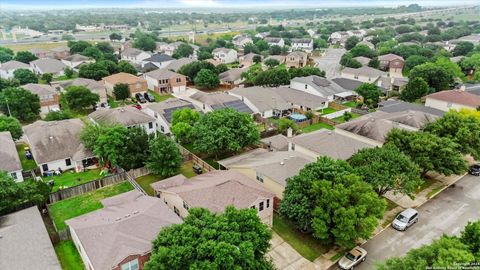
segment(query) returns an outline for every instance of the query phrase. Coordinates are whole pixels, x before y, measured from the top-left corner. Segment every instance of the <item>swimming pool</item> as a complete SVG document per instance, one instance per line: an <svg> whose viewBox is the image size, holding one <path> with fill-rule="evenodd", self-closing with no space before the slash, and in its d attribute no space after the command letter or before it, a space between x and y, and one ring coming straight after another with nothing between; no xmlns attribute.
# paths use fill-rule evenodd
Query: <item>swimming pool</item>
<svg viewBox="0 0 480 270"><path fill-rule="evenodd" d="M301 122L307 120L307 117L305 115L296 113L294 113L289 116L290 119L296 122Z"/></svg>

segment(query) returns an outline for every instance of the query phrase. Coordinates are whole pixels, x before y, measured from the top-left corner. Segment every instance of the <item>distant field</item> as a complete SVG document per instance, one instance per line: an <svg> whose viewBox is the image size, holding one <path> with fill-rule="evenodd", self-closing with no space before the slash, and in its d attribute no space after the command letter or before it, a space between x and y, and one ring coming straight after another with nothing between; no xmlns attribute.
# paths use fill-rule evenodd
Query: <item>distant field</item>
<svg viewBox="0 0 480 270"><path fill-rule="evenodd" d="M11 49L16 52L19 51L24 51L36 48L47 50L61 46L64 46L68 43L65 41L61 41L59 42L37 43L23 44L14 44L2 45L2 47L6 47Z"/></svg>

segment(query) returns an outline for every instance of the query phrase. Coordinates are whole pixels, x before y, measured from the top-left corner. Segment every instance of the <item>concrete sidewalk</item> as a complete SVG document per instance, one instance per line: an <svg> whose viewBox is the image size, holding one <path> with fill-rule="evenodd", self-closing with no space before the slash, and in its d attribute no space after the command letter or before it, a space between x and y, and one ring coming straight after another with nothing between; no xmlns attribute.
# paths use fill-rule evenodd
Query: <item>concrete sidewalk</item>
<svg viewBox="0 0 480 270"><path fill-rule="evenodd" d="M267 253L267 257L271 258L273 262L277 269L282 270L298 270L302 269L309 270L319 270L325 268L319 268L313 263L309 261L303 257L276 233L272 231L272 236L271 245L272 249Z"/></svg>

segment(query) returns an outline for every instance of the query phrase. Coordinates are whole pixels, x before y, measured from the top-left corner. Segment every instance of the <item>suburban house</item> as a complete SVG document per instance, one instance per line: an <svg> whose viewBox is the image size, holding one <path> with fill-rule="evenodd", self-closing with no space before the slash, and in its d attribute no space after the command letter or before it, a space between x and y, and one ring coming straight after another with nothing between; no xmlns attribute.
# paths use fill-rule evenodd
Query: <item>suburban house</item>
<svg viewBox="0 0 480 270"><path fill-rule="evenodd" d="M390 76L402 77L402 72L405 62L405 60L400 56L390 53L389 54L381 55L378 58L378 59L380 63L380 68L384 70L388 70L390 74Z"/></svg>
<svg viewBox="0 0 480 270"><path fill-rule="evenodd" d="M331 79L331 81L347 91L349 91L354 92L359 86L363 84L363 82L356 80L338 77L339 78L335 78Z"/></svg>
<svg viewBox="0 0 480 270"><path fill-rule="evenodd" d="M94 60L82 55L78 54L73 54L61 60L61 62L65 64L68 67L74 70L78 71L80 66L81 65L85 63L90 63L94 62Z"/></svg>
<svg viewBox="0 0 480 270"><path fill-rule="evenodd" d="M55 48L54 48L50 50L50 55L54 58L60 60L65 58L69 56L70 56L70 48L67 46L60 46Z"/></svg>
<svg viewBox="0 0 480 270"><path fill-rule="evenodd" d="M83 171L84 168L90 166L94 157L92 153L84 147L80 140L80 134L85 124L79 119L68 119L57 121L44 121L40 120L28 125L23 128L26 141L30 147L34 159L40 168L41 172L51 171L60 169L65 170L73 169L77 172Z"/></svg>
<svg viewBox="0 0 480 270"><path fill-rule="evenodd" d="M392 91L400 91L402 87L404 87L408 82L408 77L396 77L382 76L377 79L377 80L375 84L388 96L389 92Z"/></svg>
<svg viewBox="0 0 480 270"><path fill-rule="evenodd" d="M388 99L390 100L383 101L378 104L379 105L377 109L379 111L381 111L391 113L395 113L409 111L415 111L422 112L440 117L444 115L446 113L445 112L437 109L414 103L411 103L400 100L392 99Z"/></svg>
<svg viewBox="0 0 480 270"><path fill-rule="evenodd" d="M57 91L64 92L67 87L72 86L83 86L90 90L91 92L99 95L99 103L106 103L107 101L107 96L106 91L104 86L100 81L96 81L91 79L83 78L78 78L74 79L59 81L55 81L51 82L51 84Z"/></svg>
<svg viewBox="0 0 480 270"><path fill-rule="evenodd" d="M249 114L253 114L252 110L239 98L235 96L228 94L224 92L212 92L208 93L200 91L198 91L188 97L188 100L191 102L205 113L224 108L228 107L233 109L239 112L243 112Z"/></svg>
<svg viewBox="0 0 480 270"><path fill-rule="evenodd" d="M244 81L241 77L241 73L245 72L245 69L237 68L233 68L219 74L220 85L231 88L239 85Z"/></svg>
<svg viewBox="0 0 480 270"><path fill-rule="evenodd" d="M238 59L237 55L237 51L233 49L225 48L217 48L212 51L213 57L213 59L223 64L226 64L236 62Z"/></svg>
<svg viewBox="0 0 480 270"><path fill-rule="evenodd" d="M0 239L2 244L0 246L0 269L16 269L20 270L35 269L61 270L61 267L41 215L37 206L33 206L7 215L0 216Z"/></svg>
<svg viewBox="0 0 480 270"><path fill-rule="evenodd" d="M54 76L60 76L64 75L64 70L67 66L59 60L48 58L44 58L42 59L38 59L31 62L30 63L31 68L32 68L34 73L38 75L42 75L48 73L52 74Z"/></svg>
<svg viewBox="0 0 480 270"><path fill-rule="evenodd" d="M283 48L285 46L285 42L283 38L277 37L267 37L263 40L267 42L269 46L278 46Z"/></svg>
<svg viewBox="0 0 480 270"><path fill-rule="evenodd" d="M142 128L149 134L154 134L156 130L155 122L155 118L133 107L125 106L127 107L121 107L105 109L106 108L100 108L88 115L89 120L93 123L114 125L115 124L123 125L128 128L134 127L138 127Z"/></svg>
<svg viewBox="0 0 480 270"><path fill-rule="evenodd" d="M134 48L126 48L121 54L121 59L124 60L128 61L135 64L141 64L144 60L149 58L151 57L151 53L147 52Z"/></svg>
<svg viewBox="0 0 480 270"><path fill-rule="evenodd" d="M108 95L114 97L114 92L113 92L115 85L120 84L127 84L129 87L130 97L134 97L136 93L142 93L147 91L148 89L147 81L141 77L136 76L128 73L121 72L103 78L104 85Z"/></svg>
<svg viewBox="0 0 480 270"><path fill-rule="evenodd" d="M275 195L275 206L277 206L277 201L282 199L284 190L286 186L286 179L297 175L306 165L315 161L315 159L299 152L289 151L269 151L262 148L258 148L242 154L218 161L220 165L226 168L230 171L240 173L249 178L249 181L259 183L267 190L271 192Z"/></svg>
<svg viewBox="0 0 480 270"><path fill-rule="evenodd" d="M46 114L51 111L60 110L59 99L60 101L60 95L53 86L46 84L27 84L22 86L23 89L27 90L32 93L38 95L40 102L40 114Z"/></svg>
<svg viewBox="0 0 480 270"><path fill-rule="evenodd" d="M460 109L470 109L477 110L480 106L480 96L474 94L467 91L461 90L446 90L431 94L426 96L425 106L434 108L443 111L448 111L451 109L459 110Z"/></svg>
<svg viewBox="0 0 480 270"><path fill-rule="evenodd" d="M164 68L174 60L175 59L170 56L166 54L156 53L154 54L148 58L144 59L142 62L142 67L143 67L149 63L150 63L157 67L158 68Z"/></svg>
<svg viewBox="0 0 480 270"><path fill-rule="evenodd" d="M270 59L272 59L276 60L281 64L285 63L286 59L286 56L278 55L272 55L267 57L266 57L263 62L264 62L264 63Z"/></svg>
<svg viewBox="0 0 480 270"><path fill-rule="evenodd" d="M268 32L260 32L262 33L258 33L254 36L260 39L264 39L269 36L270 33Z"/></svg>
<svg viewBox="0 0 480 270"><path fill-rule="evenodd" d="M346 89L340 86L335 82L316 75L312 75L307 77L299 77L293 78L290 82L290 88L324 98L330 101L337 100L352 100L356 98L357 94L352 90Z"/></svg>
<svg viewBox="0 0 480 270"><path fill-rule="evenodd" d="M242 67L243 65L243 68L247 68L255 64L254 59L255 56L260 56L260 59L263 60L263 56L253 53L249 53L243 56L239 57L239 62Z"/></svg>
<svg viewBox="0 0 480 270"><path fill-rule="evenodd" d="M0 78L5 79L10 79L14 77L14 72L19 69L27 69L32 71L32 69L29 65L18 61L12 60L4 63L0 63Z"/></svg>
<svg viewBox="0 0 480 270"><path fill-rule="evenodd" d="M168 65L166 65L165 69L175 71L173 72L177 72L179 71L181 67L190 63L196 61L190 58L187 58L183 57L185 58L176 59L172 60Z"/></svg>
<svg viewBox="0 0 480 270"><path fill-rule="evenodd" d="M40 59L49 57L50 55L51 54L47 51L43 49L37 48L33 48L27 51L29 51L30 52L38 58Z"/></svg>
<svg viewBox="0 0 480 270"><path fill-rule="evenodd" d="M192 109L196 109L193 104L187 101L180 99L176 98L172 98L158 103L151 103L146 106L141 110L156 120L156 126L157 130L164 134L169 135L171 134L170 126L172 121L173 113L177 110L189 108Z"/></svg>
<svg viewBox="0 0 480 270"><path fill-rule="evenodd" d="M193 207L200 207L205 208L214 213L220 213L224 211L226 207L231 205L238 209L252 208L257 209L259 218L268 226L272 226L273 216L273 202L274 194L270 192L257 182L251 180L242 173L226 170L228 171L213 171L202 174L189 179L180 174L151 184L156 196L165 201L168 207L181 217L184 218L188 215L188 210Z"/></svg>
<svg viewBox="0 0 480 270"><path fill-rule="evenodd" d="M328 106L328 100L322 97L286 87L280 87L274 88L255 86L256 87L240 88L236 88L230 91L230 95L236 96L244 102L254 113L259 115L263 118L267 118L275 116L282 116L288 114L288 112L296 108L305 111L322 109Z"/></svg>
<svg viewBox="0 0 480 270"><path fill-rule="evenodd" d="M358 43L356 44L364 45L368 46L371 50L374 50L375 49L375 45L369 41L363 40Z"/></svg>
<svg viewBox="0 0 480 270"><path fill-rule="evenodd" d="M363 66L359 68L351 68L347 67L342 70L341 73L341 77L356 80L367 83L372 83L376 81L381 76L386 76L388 75L384 72L367 66Z"/></svg>
<svg viewBox="0 0 480 270"><path fill-rule="evenodd" d="M361 66L368 66L368 65L371 60L370 58L362 56L360 56L352 58L357 61L361 64L363 65Z"/></svg>
<svg viewBox="0 0 480 270"><path fill-rule="evenodd" d="M157 49L155 49L159 52L162 52L168 55L172 56L180 45L185 44L186 44L193 48L193 53L194 54L190 55L190 58L196 59L198 50L199 50L199 47L193 44L188 44L184 42L180 41L176 41L178 42L168 43L170 44L164 43L157 43Z"/></svg>
<svg viewBox="0 0 480 270"><path fill-rule="evenodd" d="M0 171L4 171L11 175L12 178L17 182L23 182L22 168L16 147L10 132L9 131L5 131L0 133Z"/></svg>
<svg viewBox="0 0 480 270"><path fill-rule="evenodd" d="M342 46L344 46L346 41L350 36L350 34L346 32L342 31L338 31L332 33L329 38L329 42L332 44L338 44Z"/></svg>
<svg viewBox="0 0 480 270"><path fill-rule="evenodd" d="M363 29L358 29L360 30L351 30L346 32L350 35L348 36L355 36L359 38L361 40L367 33L367 31Z"/></svg>
<svg viewBox="0 0 480 270"><path fill-rule="evenodd" d="M158 93L177 93L186 91L187 80L186 76L163 68L164 69L159 69L151 71L147 73L143 74L143 78L146 80L148 88Z"/></svg>
<svg viewBox="0 0 480 270"><path fill-rule="evenodd" d="M291 50L293 51L300 50L308 52L312 52L314 48L313 43L313 39L291 39Z"/></svg>
<svg viewBox="0 0 480 270"><path fill-rule="evenodd" d="M179 224L183 221L169 209L161 199L144 195L137 191L133 190L101 201L103 208L65 221L69 228L71 237L87 270L96 270L110 269L115 270L144 270L144 264L149 260L152 248L152 243L162 229L173 224Z"/></svg>
<svg viewBox="0 0 480 270"><path fill-rule="evenodd" d="M295 51L288 54L285 59L285 63L287 68L296 68L303 67L307 64L308 58L308 54L304 52L299 51Z"/></svg>
<svg viewBox="0 0 480 270"><path fill-rule="evenodd" d="M233 45L238 48L243 49L243 48L246 44L253 43L253 41L250 37L242 35L236 35L232 40Z"/></svg>

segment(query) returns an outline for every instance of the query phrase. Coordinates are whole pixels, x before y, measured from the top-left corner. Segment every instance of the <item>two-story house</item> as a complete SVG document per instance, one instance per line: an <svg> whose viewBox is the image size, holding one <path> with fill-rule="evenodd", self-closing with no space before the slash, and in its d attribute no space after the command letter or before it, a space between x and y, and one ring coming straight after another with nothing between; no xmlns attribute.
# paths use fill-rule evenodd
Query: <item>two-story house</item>
<svg viewBox="0 0 480 270"><path fill-rule="evenodd" d="M149 134L154 134L156 130L155 118L147 114L142 111L130 106L124 106L126 107L111 108L107 109L103 108L100 108L88 115L89 120L93 123L98 124L115 125L117 124L122 125L128 128L137 127L142 128Z"/></svg>
<svg viewBox="0 0 480 270"><path fill-rule="evenodd" d="M267 37L263 40L267 42L269 46L278 46L283 48L285 46L285 42L283 38L277 37Z"/></svg>
<svg viewBox="0 0 480 270"><path fill-rule="evenodd" d="M126 48L121 54L121 59L124 60L125 60L134 64L141 64L143 60L147 59L147 58L151 57L151 53L147 52L134 48Z"/></svg>
<svg viewBox="0 0 480 270"><path fill-rule="evenodd" d="M313 39L291 39L291 50L293 51L298 50L302 50L308 52L312 52L314 48L313 45Z"/></svg>
<svg viewBox="0 0 480 270"><path fill-rule="evenodd" d="M286 56L285 61L286 67L290 68L292 67L296 68L303 67L307 64L308 58L308 54L304 52L300 51L293 51Z"/></svg>
<svg viewBox="0 0 480 270"><path fill-rule="evenodd" d="M221 63L226 64L236 62L238 59L237 51L233 49L225 48L217 48L212 51L213 56L213 59Z"/></svg>
<svg viewBox="0 0 480 270"><path fill-rule="evenodd" d="M117 73L103 78L104 85L108 95L114 97L114 87L118 84L127 84L129 88L130 97L134 97L136 93L142 93L148 91L147 81L141 77L136 76L128 73L120 72L122 73Z"/></svg>
<svg viewBox="0 0 480 270"><path fill-rule="evenodd" d="M147 83L149 89L159 93L177 93L186 91L186 76L166 69L159 69L146 73L143 76Z"/></svg>
<svg viewBox="0 0 480 270"><path fill-rule="evenodd" d="M38 95L40 100L41 114L46 114L51 111L60 110L59 102L60 98L59 94L54 87L50 85L40 84L26 84L21 87L29 91L34 94Z"/></svg>

